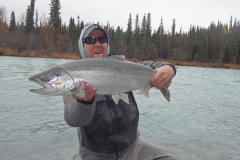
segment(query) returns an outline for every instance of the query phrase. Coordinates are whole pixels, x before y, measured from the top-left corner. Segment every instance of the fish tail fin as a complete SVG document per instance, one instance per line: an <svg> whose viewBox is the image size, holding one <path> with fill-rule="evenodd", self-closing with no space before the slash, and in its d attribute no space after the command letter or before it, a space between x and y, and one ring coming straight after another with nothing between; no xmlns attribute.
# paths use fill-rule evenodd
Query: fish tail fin
<svg viewBox="0 0 240 160"><path fill-rule="evenodd" d="M163 87L165 88L160 89L161 92L167 101L170 101L170 92L167 87Z"/></svg>
<svg viewBox="0 0 240 160"><path fill-rule="evenodd" d="M141 93L147 97L149 97L149 91L151 87L151 86L148 82L145 86L138 89Z"/></svg>
<svg viewBox="0 0 240 160"><path fill-rule="evenodd" d="M112 98L115 103L118 104L119 99L122 99L125 103L129 104L129 99L127 94L125 93L114 93L116 94L112 94Z"/></svg>

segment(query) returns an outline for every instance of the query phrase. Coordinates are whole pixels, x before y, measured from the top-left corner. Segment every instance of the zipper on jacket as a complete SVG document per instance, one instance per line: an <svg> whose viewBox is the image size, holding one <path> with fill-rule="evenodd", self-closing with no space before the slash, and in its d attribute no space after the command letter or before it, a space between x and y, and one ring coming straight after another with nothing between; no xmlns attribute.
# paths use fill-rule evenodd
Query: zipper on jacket
<svg viewBox="0 0 240 160"><path fill-rule="evenodd" d="M111 122L112 123L111 132L113 132L113 127L114 123L113 122L115 118L115 115L110 107L112 107L111 102L110 104L110 100L108 96L105 96L107 100L108 107L109 113L110 111L111 119L112 119ZM117 136L116 133L113 133L115 139L116 151L116 160L119 158L118 149L118 142L119 144L118 140L119 141Z"/></svg>

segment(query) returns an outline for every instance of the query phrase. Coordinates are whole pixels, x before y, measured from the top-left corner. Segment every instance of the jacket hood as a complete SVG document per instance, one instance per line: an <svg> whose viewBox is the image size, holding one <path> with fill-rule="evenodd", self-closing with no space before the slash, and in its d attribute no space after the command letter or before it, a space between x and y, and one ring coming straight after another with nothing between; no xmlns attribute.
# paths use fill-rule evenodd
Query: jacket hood
<svg viewBox="0 0 240 160"><path fill-rule="evenodd" d="M80 53L81 59L85 59L89 57L86 56L86 54L84 50L83 43L82 39L88 36L88 35L91 31L95 29L99 29L103 31L107 37L107 34L105 30L100 25L96 24L91 24L93 25L89 25L83 28L83 30L81 32L80 37L78 43L78 45ZM110 49L109 43L108 41L108 47L106 55L108 58Z"/></svg>

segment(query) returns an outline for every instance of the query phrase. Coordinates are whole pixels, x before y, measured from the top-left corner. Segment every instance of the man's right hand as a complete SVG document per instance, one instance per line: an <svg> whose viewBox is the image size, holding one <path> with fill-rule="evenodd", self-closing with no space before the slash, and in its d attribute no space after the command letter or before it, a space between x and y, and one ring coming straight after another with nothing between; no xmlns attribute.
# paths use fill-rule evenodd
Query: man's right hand
<svg viewBox="0 0 240 160"><path fill-rule="evenodd" d="M96 88L95 87L91 88L90 86L91 85L85 82L81 82L80 85L81 86L83 86L84 84L85 88L85 98L79 97L73 94L72 97L75 99L87 101L92 101L93 98L96 94Z"/></svg>

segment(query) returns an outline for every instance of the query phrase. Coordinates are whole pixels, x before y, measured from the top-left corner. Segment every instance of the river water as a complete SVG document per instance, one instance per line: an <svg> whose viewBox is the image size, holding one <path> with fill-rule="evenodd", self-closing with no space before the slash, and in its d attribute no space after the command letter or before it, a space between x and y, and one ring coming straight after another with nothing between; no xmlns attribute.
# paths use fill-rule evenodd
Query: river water
<svg viewBox="0 0 240 160"><path fill-rule="evenodd" d="M146 98L137 91L133 91L139 105L140 117L139 129L141 134L141 138L151 141L180 154L191 160L240 160L240 70L193 67L178 66L178 72L169 88L171 93L171 102L167 102L163 97L158 90L151 89L150 94L150 98ZM40 58L10 57L0 56L0 138L0 159L9 160L15 159L24 160L40 159L63 160L73 160L80 159L78 155L78 141L76 128L69 127L64 121L63 112L63 105L61 97L49 97L36 94L29 92L29 89L39 87L35 84L28 81L29 77L52 66L69 61L71 60Z"/></svg>

